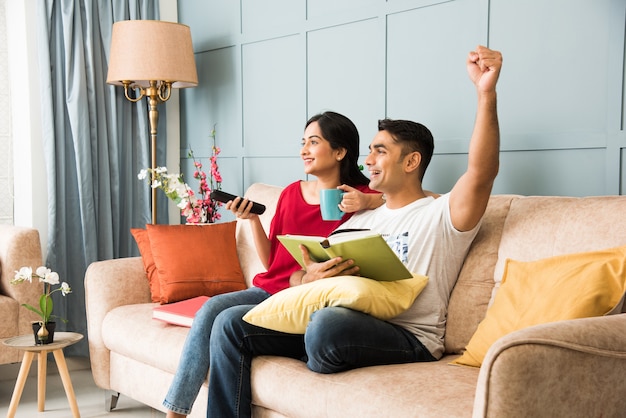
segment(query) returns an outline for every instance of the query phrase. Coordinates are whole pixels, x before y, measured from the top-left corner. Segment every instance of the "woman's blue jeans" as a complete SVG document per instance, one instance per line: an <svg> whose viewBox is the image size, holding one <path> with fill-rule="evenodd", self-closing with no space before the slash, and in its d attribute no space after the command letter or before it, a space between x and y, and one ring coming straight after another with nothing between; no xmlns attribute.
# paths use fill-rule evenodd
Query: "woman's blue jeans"
<svg viewBox="0 0 626 418"><path fill-rule="evenodd" d="M216 318L211 339L209 381L208 417L251 417L251 393L250 374L252 358L259 355L275 355L304 360L312 371L323 373L333 373L361 367L435 360L428 350L409 332L398 326L372 317L366 314L342 307L331 307L320 310L313 314L305 335L286 334L251 325L241 319L253 306L237 306L223 311Z"/></svg>
<svg viewBox="0 0 626 418"><path fill-rule="evenodd" d="M245 290L223 294L211 297L201 308L196 315L184 345L177 371L163 404L167 408L175 412L186 415L190 413L191 408L208 373L210 361L210 343L212 336L212 330L214 322L219 313L229 308L240 305L246 305L248 309L268 298L271 294L259 288L252 287Z"/></svg>

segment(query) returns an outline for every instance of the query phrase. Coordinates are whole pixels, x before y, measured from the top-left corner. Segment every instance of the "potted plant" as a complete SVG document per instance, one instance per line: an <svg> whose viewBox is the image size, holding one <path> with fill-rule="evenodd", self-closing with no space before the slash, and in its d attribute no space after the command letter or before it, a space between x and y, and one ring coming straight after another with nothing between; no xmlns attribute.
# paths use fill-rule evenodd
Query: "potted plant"
<svg viewBox="0 0 626 418"><path fill-rule="evenodd" d="M223 204L210 198L211 190L221 190L222 179L217 162L217 158L221 151L216 145L216 132L214 127L210 135L213 141L209 158L210 170L208 174L203 170L203 164L195 158L193 151L190 147L187 156L193 160L194 170L193 177L199 182L198 191L194 192L190 186L185 182L182 174L168 174L167 167L156 167L153 172L152 168L142 169L138 175L139 180L148 180L152 188L158 188L163 190L167 197L175 202L181 211L182 216L185 216L187 224L196 224L213 223L220 219L221 215L217 210Z"/></svg>
<svg viewBox="0 0 626 418"><path fill-rule="evenodd" d="M14 278L10 283L14 285L25 281L32 282L33 278L38 278L40 282L44 282L44 291L39 300L39 308L33 306L25 303L21 305L34 312L41 317L41 321L33 322L33 330L35 334L35 340L36 344L48 344L53 342L56 323L50 319L58 318L64 322L68 321L53 314L53 302L51 298L52 294L59 291L65 296L72 291L69 284L65 282L60 282L59 275L46 267L42 266L37 268L34 274L31 267L23 267L16 271ZM53 290L53 285L60 285Z"/></svg>

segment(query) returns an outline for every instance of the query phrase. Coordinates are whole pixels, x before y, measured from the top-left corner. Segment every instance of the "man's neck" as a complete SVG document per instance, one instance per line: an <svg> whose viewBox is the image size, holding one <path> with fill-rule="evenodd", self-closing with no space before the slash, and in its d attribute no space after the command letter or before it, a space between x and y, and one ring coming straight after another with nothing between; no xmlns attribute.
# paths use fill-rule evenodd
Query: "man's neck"
<svg viewBox="0 0 626 418"><path fill-rule="evenodd" d="M421 188L418 190L413 190L409 191L405 189L398 192L392 193L384 193L386 206L391 209L398 209L403 207L420 199L427 197Z"/></svg>

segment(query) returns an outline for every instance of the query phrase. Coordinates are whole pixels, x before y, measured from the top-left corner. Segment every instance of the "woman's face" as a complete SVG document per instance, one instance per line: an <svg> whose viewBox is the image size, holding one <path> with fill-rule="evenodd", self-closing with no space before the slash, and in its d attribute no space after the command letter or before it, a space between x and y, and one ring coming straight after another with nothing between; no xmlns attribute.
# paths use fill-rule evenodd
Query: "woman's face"
<svg viewBox="0 0 626 418"><path fill-rule="evenodd" d="M317 121L309 124L305 130L302 140L302 146L300 154L304 162L304 173L311 174L316 176L332 170L338 170L340 165L340 161L346 153L342 149L338 150L333 149L328 141L323 137Z"/></svg>

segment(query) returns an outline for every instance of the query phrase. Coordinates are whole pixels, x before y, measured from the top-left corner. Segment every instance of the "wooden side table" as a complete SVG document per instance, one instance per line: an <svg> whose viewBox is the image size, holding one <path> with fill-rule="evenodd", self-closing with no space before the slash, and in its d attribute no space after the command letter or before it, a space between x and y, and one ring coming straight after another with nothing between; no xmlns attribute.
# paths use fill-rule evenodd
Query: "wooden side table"
<svg viewBox="0 0 626 418"><path fill-rule="evenodd" d="M20 369L7 414L7 418L14 418L30 368L33 359L36 353L38 353L38 411L43 413L45 405L46 375L47 373L47 356L48 352L52 352L54 356L59 372L72 412L74 418L80 418L80 415L69 373L63 352L63 348L71 345L79 341L84 337L81 334L72 332L55 332L53 343L41 345L36 345L34 341L34 335L32 334L15 337L4 340L2 344L21 350L25 351Z"/></svg>

